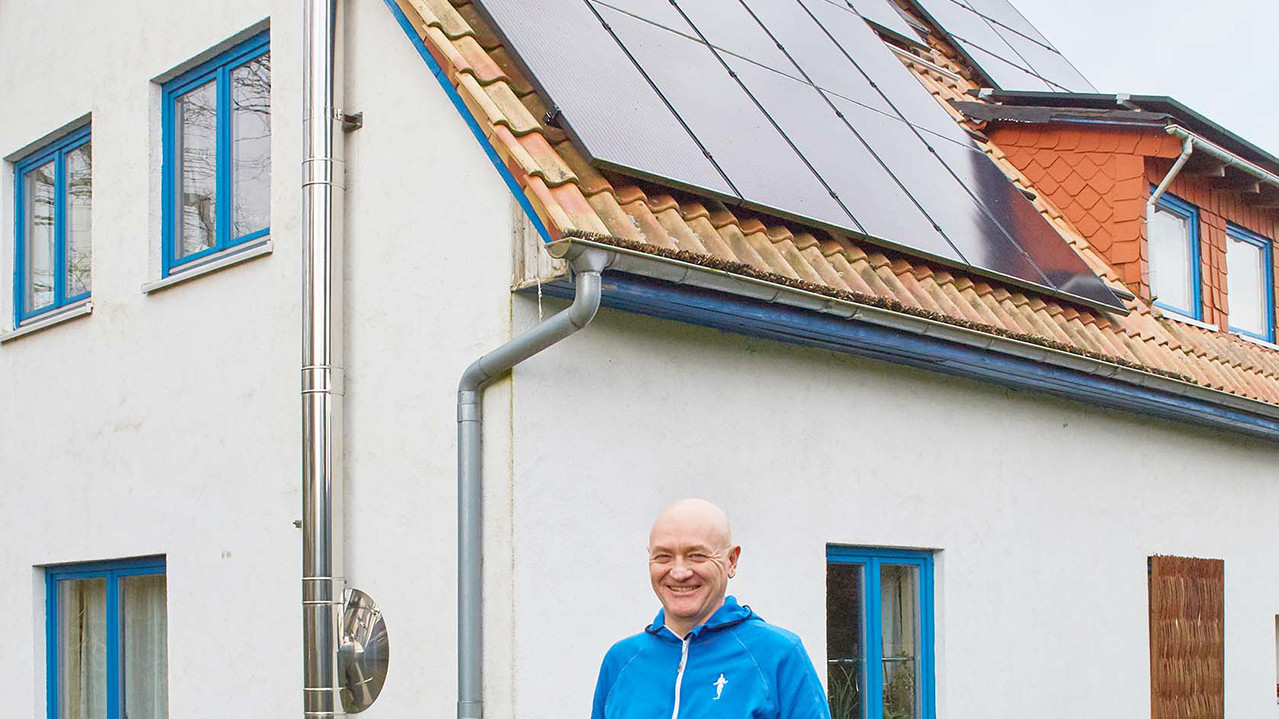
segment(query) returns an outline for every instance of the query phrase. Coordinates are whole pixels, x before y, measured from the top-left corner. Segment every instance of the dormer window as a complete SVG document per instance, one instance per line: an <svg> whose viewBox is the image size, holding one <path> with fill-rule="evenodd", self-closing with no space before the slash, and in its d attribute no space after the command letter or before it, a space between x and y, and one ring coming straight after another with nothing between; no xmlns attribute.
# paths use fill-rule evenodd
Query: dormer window
<svg viewBox="0 0 1279 719"><path fill-rule="evenodd" d="M1267 341L1274 341L1274 305L1273 250L1271 241L1241 227L1229 225L1227 229L1227 272L1229 312L1229 326L1231 330Z"/></svg>
<svg viewBox="0 0 1279 719"><path fill-rule="evenodd" d="M1150 286L1155 305L1159 307L1196 320L1201 319L1198 210L1191 204L1165 193L1159 198L1154 213L1148 219L1148 253Z"/></svg>

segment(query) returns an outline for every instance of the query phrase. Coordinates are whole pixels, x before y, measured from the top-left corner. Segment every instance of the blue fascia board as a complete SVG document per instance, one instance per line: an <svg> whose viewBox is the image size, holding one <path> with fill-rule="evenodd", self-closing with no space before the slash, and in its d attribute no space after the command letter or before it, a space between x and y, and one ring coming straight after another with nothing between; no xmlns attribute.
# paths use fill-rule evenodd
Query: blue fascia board
<svg viewBox="0 0 1279 719"><path fill-rule="evenodd" d="M1279 442L1279 421L1195 399L1183 397L1111 379L873 325L859 323L797 309L619 273L608 273L602 300L604 306L726 331L815 347L927 369L1016 388L1048 392L1056 396L1177 421L1240 432ZM408 37L545 243L553 240L515 178L489 142L486 135L395 0L383 0ZM566 280L543 284L546 295L570 300L575 290Z"/></svg>
<svg viewBox="0 0 1279 719"><path fill-rule="evenodd" d="M1176 395L1114 379L886 327L638 276L607 271L604 278L602 306L669 320L895 363L1018 389L1044 392L1058 397L1169 420L1240 432L1272 441L1279 441L1279 419L1253 414L1192 397ZM541 285L544 295L570 300L575 290L566 279Z"/></svg>

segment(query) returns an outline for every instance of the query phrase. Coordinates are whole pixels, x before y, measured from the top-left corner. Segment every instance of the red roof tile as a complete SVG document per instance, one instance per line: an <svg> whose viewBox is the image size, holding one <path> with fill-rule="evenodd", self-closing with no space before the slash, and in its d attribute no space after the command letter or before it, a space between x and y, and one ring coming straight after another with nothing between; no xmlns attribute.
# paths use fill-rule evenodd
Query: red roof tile
<svg viewBox="0 0 1279 719"><path fill-rule="evenodd" d="M1104 315L933 265L929 261L881 249L850 236L822 234L778 218L743 211L740 217L719 201L617 177L593 168L560 130L542 123L546 105L469 0L398 0L411 19L416 15L425 41L554 237L582 233L607 235L634 248L696 262L715 263L752 277L848 297L857 301L1167 375L1279 405L1279 353L1227 335L1162 319L1141 300L1128 302L1132 315ZM1003 152L990 141L981 146L1018 186L1036 191L1035 205L1097 273L1116 284L1136 271L1139 282L1145 264L1137 252L1134 266L1113 267L1090 243L1115 243L1108 254L1136 252L1118 245L1113 228L1140 221L1144 211L1145 168L1140 157L1120 158L1113 164L1098 162L1088 153L1135 152L1143 139L1139 133L1046 133L1026 127L1002 130ZM975 85L912 66L919 80L949 111L949 100L970 99ZM1134 199L1109 205L1094 197L1119 182L1132 182ZM968 74L951 51L934 38L939 54L931 60L962 77ZM1064 185L1070 192L1062 208L1046 199ZM1166 155L1168 148L1154 143L1141 149ZM1064 160L1059 148L1071 148L1075 162ZM1104 237L1094 226L1109 225Z"/></svg>

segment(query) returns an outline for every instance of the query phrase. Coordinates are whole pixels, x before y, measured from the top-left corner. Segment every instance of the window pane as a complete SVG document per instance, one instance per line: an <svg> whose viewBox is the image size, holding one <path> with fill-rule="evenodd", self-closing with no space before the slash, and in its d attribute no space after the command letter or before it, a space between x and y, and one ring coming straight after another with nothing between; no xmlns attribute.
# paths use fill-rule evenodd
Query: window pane
<svg viewBox="0 0 1279 719"><path fill-rule="evenodd" d="M70 298L90 292L91 286L90 270L91 238L91 144L87 143L66 154L67 193L66 202L66 243L67 271L65 295Z"/></svg>
<svg viewBox="0 0 1279 719"><path fill-rule="evenodd" d="M167 715L167 657L166 634L167 630L166 609L167 597L165 576L161 574L124 577L120 579L120 633L124 715L129 719L165 719Z"/></svg>
<svg viewBox="0 0 1279 719"><path fill-rule="evenodd" d="M24 273L25 291L24 310L30 312L52 305L54 301L54 266L55 260L54 227L55 164L51 161L26 173L24 180L25 191L24 196Z"/></svg>
<svg viewBox="0 0 1279 719"><path fill-rule="evenodd" d="M1227 268L1229 323L1231 327L1259 335L1268 336L1267 317L1267 305L1269 297L1265 283L1266 274L1264 265L1265 255L1259 246L1230 237L1228 241Z"/></svg>
<svg viewBox="0 0 1279 719"><path fill-rule="evenodd" d="M216 242L215 227L216 204L216 83L212 81L177 98L175 105L176 138L176 156L178 164L178 189L180 206L176 254L178 259L214 246Z"/></svg>
<svg viewBox="0 0 1279 719"><path fill-rule="evenodd" d="M1193 306L1194 291L1191 263L1192 254L1190 245L1191 237L1189 222L1186 218L1158 206L1149 223L1149 262L1152 293L1160 303L1194 315L1198 309Z"/></svg>
<svg viewBox="0 0 1279 719"><path fill-rule="evenodd" d="M863 699L865 683L864 671L863 566L855 564L829 563L827 573L827 616L828 694L832 719L861 719L865 710Z"/></svg>
<svg viewBox="0 0 1279 719"><path fill-rule="evenodd" d="M58 719L103 719L106 715L106 582L103 577L83 580L65 580L57 582L57 599Z"/></svg>
<svg viewBox="0 0 1279 719"><path fill-rule="evenodd" d="M269 227L270 209L270 57L267 53L233 70L231 74L233 110L232 114L233 220L232 239Z"/></svg>
<svg viewBox="0 0 1279 719"><path fill-rule="evenodd" d="M881 569L881 612L883 655L883 691L884 719L918 719L918 687L918 568L914 566L897 566L883 565Z"/></svg>

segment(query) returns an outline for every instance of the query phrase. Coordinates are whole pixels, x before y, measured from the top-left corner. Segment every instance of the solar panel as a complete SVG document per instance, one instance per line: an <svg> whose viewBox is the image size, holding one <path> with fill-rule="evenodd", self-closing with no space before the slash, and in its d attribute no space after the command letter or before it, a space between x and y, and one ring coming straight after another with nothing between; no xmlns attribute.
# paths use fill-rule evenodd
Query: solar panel
<svg viewBox="0 0 1279 719"><path fill-rule="evenodd" d="M602 5L598 13L678 115L701 142L743 200L779 210L789 215L860 231L850 214L839 205L819 178L723 67L708 46L649 22Z"/></svg>
<svg viewBox="0 0 1279 719"><path fill-rule="evenodd" d="M1008 179L986 154L970 142L965 146L942 142L933 144L938 156L1011 236L1052 284L1073 294L1104 303L1113 295L1088 266L1062 239L1058 232L1045 222L1037 209Z"/></svg>
<svg viewBox="0 0 1279 719"><path fill-rule="evenodd" d="M965 189L904 123L837 100L841 109L874 151L938 225L968 264L1021 281L1046 286L1047 280ZM938 140L938 144L948 144L947 140Z"/></svg>
<svg viewBox="0 0 1279 719"><path fill-rule="evenodd" d="M905 121L958 141L966 139L966 134L918 81L856 15L822 0L801 0L800 4L811 13L818 26L815 31L810 28L811 42L820 42L823 34L827 35L897 110ZM776 6L778 10L794 13L793 9L775 0L754 0L754 4Z"/></svg>
<svg viewBox="0 0 1279 719"><path fill-rule="evenodd" d="M995 166L973 149L968 136L847 3L836 0L482 0L482 9L560 116L560 122L595 165L704 193L800 222L865 236L885 245L1093 303L1121 308L1121 304ZM928 0L945 4L990 41L1004 42L993 24L951 0ZM1010 83L1036 77L1025 67ZM1021 59L1005 42L1001 53Z"/></svg>
<svg viewBox="0 0 1279 719"><path fill-rule="evenodd" d="M1005 39L1036 74L1070 92L1096 92L1096 88L1089 82L1058 52L1026 38L1016 33L1004 31Z"/></svg>
<svg viewBox="0 0 1279 719"><path fill-rule="evenodd" d="M921 41L919 35L888 0L827 0L838 5L842 4L850 7L865 20L913 44L927 47Z"/></svg>
<svg viewBox="0 0 1279 719"><path fill-rule="evenodd" d="M985 17L1046 46L1052 47L1046 38L1010 3L1005 0L962 0L963 3Z"/></svg>
<svg viewBox="0 0 1279 719"><path fill-rule="evenodd" d="M1095 88L1005 0L915 0L918 5L952 40L958 49L1003 90L1045 90L1076 92L1095 92Z"/></svg>
<svg viewBox="0 0 1279 719"><path fill-rule="evenodd" d="M841 119L816 88L737 58L730 58L729 63L748 89L761 101L781 128L830 185L867 234L889 241L893 244L953 262L965 261L919 208L915 202L851 128L860 126L854 118ZM905 125L873 110L841 100L848 106L898 124L907 132Z"/></svg>
<svg viewBox="0 0 1279 719"><path fill-rule="evenodd" d="M567 128L593 158L618 168L625 168L641 176L665 178L687 188L707 191L727 197L736 193L692 137L585 3L556 0L486 0L483 6L495 27L501 28L509 48L519 57L543 94L573 116ZM597 80L606 76L612 91L607 102L600 102ZM561 42L558 31L571 28L575 43ZM590 63L581 62L581 48L590 47Z"/></svg>
<svg viewBox="0 0 1279 719"><path fill-rule="evenodd" d="M955 44L962 51L1000 88L1015 88L1021 90L1051 91L1058 90L1042 78L1020 65L1016 65L973 44L963 40L956 40Z"/></svg>

